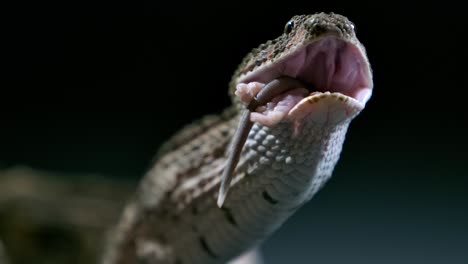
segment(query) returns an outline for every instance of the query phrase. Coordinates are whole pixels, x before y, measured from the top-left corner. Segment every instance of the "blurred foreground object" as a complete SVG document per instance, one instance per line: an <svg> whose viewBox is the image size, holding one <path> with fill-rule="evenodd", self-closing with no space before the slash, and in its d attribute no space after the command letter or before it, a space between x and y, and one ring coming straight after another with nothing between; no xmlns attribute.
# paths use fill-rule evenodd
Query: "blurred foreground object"
<svg viewBox="0 0 468 264"><path fill-rule="evenodd" d="M6 255L2 241L0 239L0 264L7 264L9 263L8 258Z"/></svg>
<svg viewBox="0 0 468 264"><path fill-rule="evenodd" d="M113 225L118 218L124 202L136 185L136 183L112 180L98 175L89 174L77 176L73 175L38 171L23 167L0 170L0 264L8 263L15 264L31 263L40 264L45 263L49 264L62 263L72 264L77 263L94 263L100 253L106 234L107 228Z"/></svg>

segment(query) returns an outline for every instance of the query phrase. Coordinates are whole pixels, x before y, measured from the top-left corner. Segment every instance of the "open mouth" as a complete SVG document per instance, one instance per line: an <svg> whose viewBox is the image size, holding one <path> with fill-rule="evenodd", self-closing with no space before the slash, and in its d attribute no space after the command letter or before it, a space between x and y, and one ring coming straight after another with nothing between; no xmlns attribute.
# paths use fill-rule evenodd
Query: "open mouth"
<svg viewBox="0 0 468 264"><path fill-rule="evenodd" d="M304 102L327 95L334 96L350 103L359 110L363 108L372 93L372 77L370 68L363 48L332 35L329 35L299 48L275 62L264 66L242 77L237 85L236 95L245 103L255 96L267 83L279 77L286 76L299 80L303 86L277 96L265 106L260 107L252 115L252 120L268 125L274 125L280 121L299 105Z"/></svg>

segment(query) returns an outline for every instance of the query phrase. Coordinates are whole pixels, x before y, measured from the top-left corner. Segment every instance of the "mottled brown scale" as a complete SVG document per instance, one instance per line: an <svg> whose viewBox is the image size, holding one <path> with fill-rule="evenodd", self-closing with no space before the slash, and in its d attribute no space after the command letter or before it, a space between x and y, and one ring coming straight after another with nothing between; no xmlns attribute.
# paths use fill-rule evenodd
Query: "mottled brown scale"
<svg viewBox="0 0 468 264"><path fill-rule="evenodd" d="M232 118L236 114L233 108L227 108L220 116L214 115L209 115L204 117L199 120L192 123L188 125L182 129L168 140L160 147L156 156L154 160L156 162L167 153L176 149L177 149L191 141L196 137L205 133L207 129L222 123ZM225 136L228 132L224 130L220 130Z"/></svg>

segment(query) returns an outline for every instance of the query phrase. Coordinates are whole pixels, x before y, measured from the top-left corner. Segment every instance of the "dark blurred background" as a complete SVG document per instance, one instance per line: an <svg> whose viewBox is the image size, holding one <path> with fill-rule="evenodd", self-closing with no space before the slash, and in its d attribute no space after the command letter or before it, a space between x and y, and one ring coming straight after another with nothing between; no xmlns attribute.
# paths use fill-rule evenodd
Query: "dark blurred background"
<svg viewBox="0 0 468 264"><path fill-rule="evenodd" d="M1 77L0 90L0 168L5 170L19 165L66 175L94 174L112 180L127 180L132 184L142 177L159 145L184 125L206 114L219 112L230 104L226 87L239 62L252 48L282 33L284 25L292 15L324 11L343 14L356 24L358 37L367 49L374 74L374 93L366 108L351 125L340 161L332 179L322 191L286 223L263 247L266 263L468 263L468 137L466 45L467 23L463 8L447 1L412 3L408 1L372 2L343 1L223 2L212 3L147 1L143 3L59 3L11 4L1 9ZM3 240L8 252L8 241Z"/></svg>

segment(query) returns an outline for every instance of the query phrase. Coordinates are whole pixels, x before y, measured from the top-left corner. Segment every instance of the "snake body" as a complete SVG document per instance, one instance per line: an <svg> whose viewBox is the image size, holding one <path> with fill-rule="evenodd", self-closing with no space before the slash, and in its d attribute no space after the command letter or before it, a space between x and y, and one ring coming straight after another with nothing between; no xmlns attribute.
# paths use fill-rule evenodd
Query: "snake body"
<svg viewBox="0 0 468 264"><path fill-rule="evenodd" d="M136 193L126 207L110 239L103 258L103 263L171 263L175 264L214 263L224 263L257 246L276 230L297 210L320 190L331 176L341 152L349 124L363 109L372 92L372 74L365 50L356 37L353 24L345 17L337 14L319 14L294 16L286 25L284 33L276 39L261 45L246 56L233 76L229 90L234 104L218 116L208 116L185 128L161 147L153 165L144 176ZM294 89L286 88L272 94L253 107L251 101L263 97L262 91L270 82L283 77L297 80L300 85ZM240 123L249 124L242 132L235 132ZM241 139L233 141L234 135L243 133ZM221 207L217 206L218 195L223 196L220 203ZM223 174L224 190L219 191Z"/></svg>

